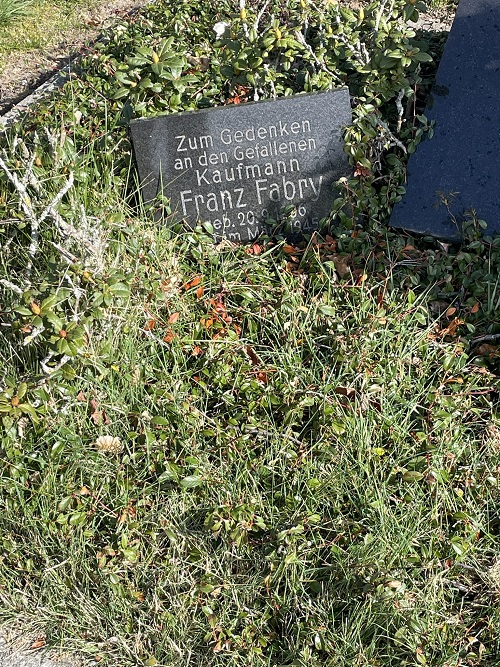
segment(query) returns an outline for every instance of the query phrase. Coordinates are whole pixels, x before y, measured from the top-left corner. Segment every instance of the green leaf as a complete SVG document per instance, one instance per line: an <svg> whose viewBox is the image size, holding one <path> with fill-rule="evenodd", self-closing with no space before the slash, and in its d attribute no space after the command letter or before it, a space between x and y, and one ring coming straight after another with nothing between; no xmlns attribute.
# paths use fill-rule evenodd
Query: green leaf
<svg viewBox="0 0 500 667"><path fill-rule="evenodd" d="M69 524L74 526L78 525L82 525L85 523L86 519L86 512L77 512L73 514L72 514L69 519Z"/></svg>
<svg viewBox="0 0 500 667"><path fill-rule="evenodd" d="M27 414L31 417L33 422L37 423L39 421L37 413L35 409L31 405L27 403L23 403L18 406L18 408L22 413Z"/></svg>
<svg viewBox="0 0 500 667"><path fill-rule="evenodd" d="M175 464L168 461L163 464L165 469L159 476L158 479L159 482L168 481L172 480L177 481L180 475L180 467Z"/></svg>
<svg viewBox="0 0 500 667"><path fill-rule="evenodd" d="M184 488L194 488L202 484L203 480L204 479L200 476L192 475L194 476L188 476L180 480L179 484Z"/></svg>
<svg viewBox="0 0 500 667"><path fill-rule="evenodd" d="M119 298L128 298L130 294L130 289L126 284L122 283L117 283L109 286L110 292L115 296Z"/></svg>
<svg viewBox="0 0 500 667"><path fill-rule="evenodd" d="M130 92L129 88L121 87L114 93L113 98L114 100L118 100L128 96Z"/></svg>
<svg viewBox="0 0 500 667"><path fill-rule="evenodd" d="M413 60L415 60L419 62L432 62L433 60L432 56L430 54L423 52L419 52L413 56Z"/></svg>
<svg viewBox="0 0 500 667"><path fill-rule="evenodd" d="M32 316L33 314L31 310L26 307L22 306L15 308L14 311L15 312L21 315L26 316Z"/></svg>
<svg viewBox="0 0 500 667"><path fill-rule="evenodd" d="M413 482L417 482L421 480L424 476L423 474L417 471L406 471L403 475L402 480L409 483Z"/></svg>
<svg viewBox="0 0 500 667"><path fill-rule="evenodd" d="M55 313L52 311L50 311L45 314L47 321L51 324L55 332L57 332L64 328L64 323L62 319Z"/></svg>
<svg viewBox="0 0 500 667"><path fill-rule="evenodd" d="M28 386L27 383L23 382L19 385L17 392L17 395L19 399L23 399L26 394Z"/></svg>
<svg viewBox="0 0 500 667"><path fill-rule="evenodd" d="M426 316L421 310L417 310L414 314L414 316L417 322L422 325L426 325L427 324L427 320Z"/></svg>

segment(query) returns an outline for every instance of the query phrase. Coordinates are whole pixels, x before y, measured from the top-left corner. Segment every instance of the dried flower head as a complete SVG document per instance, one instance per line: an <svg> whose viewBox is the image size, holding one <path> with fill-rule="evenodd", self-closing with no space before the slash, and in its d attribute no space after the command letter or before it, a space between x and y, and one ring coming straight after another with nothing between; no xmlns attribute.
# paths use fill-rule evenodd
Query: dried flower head
<svg viewBox="0 0 500 667"><path fill-rule="evenodd" d="M108 436L99 436L95 443L96 449L101 452L111 453L115 454L120 453L123 449L123 445L120 439L117 437L106 435Z"/></svg>
<svg viewBox="0 0 500 667"><path fill-rule="evenodd" d="M497 558L493 565L489 568L488 572L489 578L497 594L500 594L500 558Z"/></svg>

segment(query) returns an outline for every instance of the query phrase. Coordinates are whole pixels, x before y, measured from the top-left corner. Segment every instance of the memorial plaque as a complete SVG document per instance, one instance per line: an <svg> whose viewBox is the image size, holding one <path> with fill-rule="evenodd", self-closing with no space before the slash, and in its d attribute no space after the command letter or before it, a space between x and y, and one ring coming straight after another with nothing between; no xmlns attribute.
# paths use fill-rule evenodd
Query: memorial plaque
<svg viewBox="0 0 500 667"><path fill-rule="evenodd" d="M409 160L407 193L395 207L390 222L391 226L452 240L460 240L462 224L471 210L488 224L487 233L500 232L500 187L499 183L500 163L500 56L498 50L500 43L500 0L461 0L454 21L438 70L426 116L436 121L434 138L423 140Z"/></svg>
<svg viewBox="0 0 500 667"><path fill-rule="evenodd" d="M288 97L278 99L135 120L131 122L131 133L144 200L150 203L160 191L171 200L172 220L185 220L192 227L199 221L212 223L216 237L239 241L252 240L262 232L268 219L280 220L284 209L293 206L292 228L294 233L308 232L317 228L320 219L329 215L336 195L334 184L341 177L350 173L348 159L343 149L342 129L351 122L350 98L347 88L332 91Z"/></svg>

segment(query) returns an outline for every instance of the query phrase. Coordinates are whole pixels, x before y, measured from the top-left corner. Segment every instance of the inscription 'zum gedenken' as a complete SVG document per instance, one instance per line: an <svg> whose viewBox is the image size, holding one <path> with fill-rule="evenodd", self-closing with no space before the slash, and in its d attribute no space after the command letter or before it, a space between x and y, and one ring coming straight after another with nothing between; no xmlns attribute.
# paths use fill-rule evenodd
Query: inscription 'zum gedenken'
<svg viewBox="0 0 500 667"><path fill-rule="evenodd" d="M323 176L288 179L287 174L301 171L299 159L291 156L318 149L314 137L297 138L311 133L311 122L307 120L290 122L282 122L267 126L250 127L245 130L235 130L223 127L217 137L211 134L188 136L181 134L175 136L176 152L182 155L175 158L174 167L175 171L194 170L197 187L224 184L232 184L250 181L259 205L265 206L268 201L277 203L281 201L291 202L305 197L316 202L321 194ZM180 191L179 196L183 216L195 215L201 218L206 211L213 213L235 209L247 208L245 197L245 187L233 187L198 195L191 189ZM216 145L223 145L228 150L210 151ZM265 162L266 158L284 158ZM196 156L184 155L190 152L197 152ZM256 160L261 162L247 163Z"/></svg>

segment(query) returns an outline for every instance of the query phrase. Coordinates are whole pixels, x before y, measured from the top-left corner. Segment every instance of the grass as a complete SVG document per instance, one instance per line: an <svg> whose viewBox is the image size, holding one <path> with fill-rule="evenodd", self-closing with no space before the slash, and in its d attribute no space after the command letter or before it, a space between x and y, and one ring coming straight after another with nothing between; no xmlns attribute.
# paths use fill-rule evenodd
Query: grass
<svg viewBox="0 0 500 667"><path fill-rule="evenodd" d="M29 9L32 3L32 0L0 0L0 26L4 26L10 24L20 17L25 16Z"/></svg>
<svg viewBox="0 0 500 667"><path fill-rule="evenodd" d="M89 365L47 392L43 430L21 437L4 452L1 499L2 550L0 572L3 621L21 617L27 627L54 643L91 653L108 664L287 665L495 665L498 657L498 499L500 454L497 379L466 352L466 339L445 333L453 317L432 318L431 288L416 296L405 275L388 267L381 274L367 261L362 275L350 270L341 282L326 257L349 243L350 233L302 251L288 246L217 248L196 236L181 239L134 218L111 245L107 263L132 276L132 293L89 339L88 358L99 345L99 370ZM371 251L390 252L384 240Z"/></svg>
<svg viewBox="0 0 500 667"><path fill-rule="evenodd" d="M82 20L82 10L86 11L99 4L96 0L33 0L26 4L26 11L19 15L16 20L0 28L0 68L5 67L6 58L14 52L21 54L46 48L58 44L69 33L76 30L87 29L87 25ZM7 7L11 4L13 0L5 0ZM0 7L0 20L1 18L1 5Z"/></svg>
<svg viewBox="0 0 500 667"><path fill-rule="evenodd" d="M81 653L107 665L394 667L496 667L499 659L500 588L499 517L500 430L498 364L500 238L480 237L474 219L460 247L394 232L372 220L363 227L345 221L329 231L293 245L281 238L263 238L253 245L215 244L203 226L188 232L154 224L138 203L126 142L95 79L88 100L77 97L86 80L80 78L63 92L74 106L38 110L2 142L0 285L2 289L0 431L0 621L7 626L17 622L42 643ZM47 208L73 173L74 182L58 200L59 217ZM29 198L6 181L14 172L29 189ZM71 357L54 370L63 353Z"/></svg>

